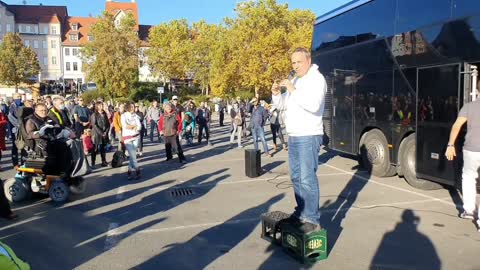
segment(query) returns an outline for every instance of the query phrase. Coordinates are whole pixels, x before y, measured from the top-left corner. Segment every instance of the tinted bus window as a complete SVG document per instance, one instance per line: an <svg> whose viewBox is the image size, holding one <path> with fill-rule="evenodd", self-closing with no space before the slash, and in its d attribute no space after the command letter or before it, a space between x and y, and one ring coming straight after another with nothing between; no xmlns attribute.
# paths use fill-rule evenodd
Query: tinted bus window
<svg viewBox="0 0 480 270"><path fill-rule="evenodd" d="M464 17L474 15L480 15L480 1L470 0L453 0L453 17L456 18Z"/></svg>
<svg viewBox="0 0 480 270"><path fill-rule="evenodd" d="M323 51L346 46L356 43L362 42L384 36L392 36L394 31L395 13L395 0L377 0L359 7L355 9L319 24L314 28L313 47L313 51Z"/></svg>
<svg viewBox="0 0 480 270"><path fill-rule="evenodd" d="M451 17L452 7L451 0L398 0L397 15L397 20L395 30L396 33L402 33L410 31L449 19Z"/></svg>

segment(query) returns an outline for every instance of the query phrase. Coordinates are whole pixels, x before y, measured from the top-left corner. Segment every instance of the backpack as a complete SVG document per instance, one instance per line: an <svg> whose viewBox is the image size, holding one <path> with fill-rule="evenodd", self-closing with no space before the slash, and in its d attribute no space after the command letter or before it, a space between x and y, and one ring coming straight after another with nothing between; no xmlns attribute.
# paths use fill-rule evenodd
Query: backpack
<svg viewBox="0 0 480 270"><path fill-rule="evenodd" d="M111 163L112 168L116 168L121 167L123 163L126 159L124 152L119 150L114 153Z"/></svg>
<svg viewBox="0 0 480 270"><path fill-rule="evenodd" d="M19 125L18 130L16 137L15 144L18 150L21 150L27 147L27 146L32 147L31 143L26 141L27 133L25 128L25 124L27 120L27 118L31 115L33 115L33 108L26 107L22 107L18 109L17 114L18 121Z"/></svg>

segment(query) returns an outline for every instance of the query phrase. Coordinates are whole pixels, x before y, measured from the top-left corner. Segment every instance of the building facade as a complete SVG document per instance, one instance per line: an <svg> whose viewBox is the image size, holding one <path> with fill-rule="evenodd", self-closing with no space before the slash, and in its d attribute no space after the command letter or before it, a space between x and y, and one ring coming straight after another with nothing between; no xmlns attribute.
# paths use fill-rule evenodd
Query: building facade
<svg viewBox="0 0 480 270"><path fill-rule="evenodd" d="M0 41L2 41L5 34L9 32L13 32L15 28L15 18L13 13L9 10L7 5L1 1L0 2Z"/></svg>
<svg viewBox="0 0 480 270"><path fill-rule="evenodd" d="M82 69L81 48L95 37L91 34L91 28L97 19L92 17L78 17L68 16L67 6L23 5L10 5L0 0L0 42L6 32L16 32L20 34L25 46L30 47L36 52L41 69L38 79L40 82L61 83L79 90L81 85L87 83L85 75ZM132 13L136 21L136 28L141 42L139 72L140 81L159 81L151 75L144 53L149 48L148 39L149 30L152 26L139 24L138 5L135 0L128 2L117 2L110 0L106 0L105 10L113 14L117 25L127 13Z"/></svg>
<svg viewBox="0 0 480 270"><path fill-rule="evenodd" d="M25 46L32 48L36 53L41 69L38 80L44 82L57 82L63 79L62 61L61 57L62 25L68 15L66 6L20 5L8 5L7 9L14 15L15 21L14 31L20 34Z"/></svg>

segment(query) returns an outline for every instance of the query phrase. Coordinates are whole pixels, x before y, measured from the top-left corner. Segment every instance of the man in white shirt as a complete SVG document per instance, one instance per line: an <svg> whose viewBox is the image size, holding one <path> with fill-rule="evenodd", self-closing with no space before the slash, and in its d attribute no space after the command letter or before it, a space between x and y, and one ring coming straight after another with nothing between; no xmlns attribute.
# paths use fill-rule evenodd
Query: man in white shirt
<svg viewBox="0 0 480 270"><path fill-rule="evenodd" d="M325 104L324 100L327 87L325 79L319 71L317 65L312 65L310 52L304 48L297 48L293 53L291 59L296 76L291 80L284 80L279 84L275 83L272 87L272 102L276 107L285 112L285 121L288 137L290 174L293 184L297 205L291 218L298 219L301 223L302 229L306 231L320 230L319 187L316 172L318 168L318 158L323 136L323 114ZM286 92L281 94L281 87L286 88Z"/></svg>

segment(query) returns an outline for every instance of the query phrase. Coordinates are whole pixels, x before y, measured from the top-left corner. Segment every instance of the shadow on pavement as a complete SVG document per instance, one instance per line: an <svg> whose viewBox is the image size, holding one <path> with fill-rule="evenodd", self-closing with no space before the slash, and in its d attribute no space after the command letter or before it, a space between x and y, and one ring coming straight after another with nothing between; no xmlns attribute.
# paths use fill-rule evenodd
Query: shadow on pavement
<svg viewBox="0 0 480 270"><path fill-rule="evenodd" d="M232 250L244 239L248 237L260 222L260 215L268 211L269 207L282 199L285 195L281 194L272 198L260 205L246 210L219 225L207 229L194 236L187 242L166 246L167 250L131 269L204 269L213 262ZM243 264L239 260L238 265Z"/></svg>
<svg viewBox="0 0 480 270"><path fill-rule="evenodd" d="M1 227L4 223L0 225L0 238L14 249L20 256L31 264L34 269L73 269L99 256L116 245L109 246L107 239L111 224L115 223L120 227L124 225L133 225L134 229L129 230L125 235L130 235L136 231L143 230L159 223L166 218L154 216L155 215L167 211L189 201L195 200L203 196L213 189L220 182L230 176L224 173L229 169L222 169L214 172L198 176L190 180L172 187L164 186L174 181L166 181L129 191L124 193L122 201L116 198L117 194L110 195L92 199L87 202L60 207L56 209L48 208L45 212L35 213L35 208L25 212L15 226ZM176 199L171 196L172 189L197 186L193 195ZM29 213L31 217L26 217L25 213ZM134 199L143 195L140 200ZM130 198L132 203L127 202Z"/></svg>
<svg viewBox="0 0 480 270"><path fill-rule="evenodd" d="M402 220L398 222L394 230L389 232L384 235L382 240L370 265L370 270L385 269L414 269L437 270L441 269L441 261L433 244L426 235L420 233L417 229L420 219L412 210L408 209L403 211Z"/></svg>

